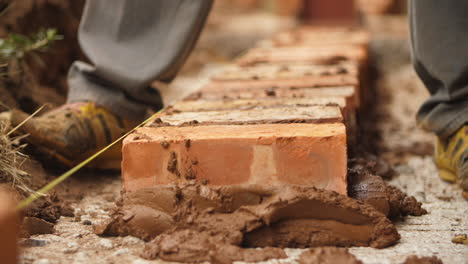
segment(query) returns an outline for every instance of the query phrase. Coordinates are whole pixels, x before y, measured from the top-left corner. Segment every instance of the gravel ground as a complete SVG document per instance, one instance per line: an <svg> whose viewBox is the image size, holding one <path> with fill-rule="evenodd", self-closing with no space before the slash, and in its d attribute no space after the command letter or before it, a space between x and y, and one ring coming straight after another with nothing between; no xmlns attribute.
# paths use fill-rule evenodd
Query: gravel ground
<svg viewBox="0 0 468 264"><path fill-rule="evenodd" d="M375 44L380 70L384 73L378 81L379 94L386 98L378 107L378 111L385 114L387 118L377 123L382 136L381 147L386 150L380 155L394 166L399 175L389 181L416 198L423 203L429 214L421 217L409 217L397 223L398 230L403 238L396 246L380 250L368 248L352 248L351 251L366 264L402 263L407 256L413 254L424 256L436 255L447 264L468 263L468 247L451 243L451 239L455 234L468 234L468 203L459 196L461 191L457 186L446 184L438 179L436 170L430 155L422 155L409 150L416 145L430 145L433 139L431 135L415 127L413 116L419 104L428 95L414 74L408 60L408 53L405 40L389 41L384 39ZM108 219L109 213L120 194L120 175L98 175L88 172L82 172L62 186L67 194L66 198L76 201L72 205L75 210L76 217L63 217L59 220L54 234L34 236L22 243L34 244L24 248L21 258L22 263L29 264L82 263L130 263L134 264L157 263L168 263L160 261L147 261L138 257L145 242L133 237L103 238L94 235L91 224ZM166 99L171 101L185 93L187 87L195 87L203 83L214 67L206 68L201 73L184 75L175 82L175 88L162 92ZM285 260L270 261L266 263L293 263L302 250L286 250L290 258ZM392 50L396 50L399 55L394 57Z"/></svg>

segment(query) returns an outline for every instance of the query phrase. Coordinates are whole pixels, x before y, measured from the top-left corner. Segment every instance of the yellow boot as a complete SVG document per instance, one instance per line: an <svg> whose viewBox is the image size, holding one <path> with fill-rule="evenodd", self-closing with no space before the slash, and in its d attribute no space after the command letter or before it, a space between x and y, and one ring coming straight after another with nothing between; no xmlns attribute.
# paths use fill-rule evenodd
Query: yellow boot
<svg viewBox="0 0 468 264"><path fill-rule="evenodd" d="M465 198L467 198L468 190L468 125L465 125L459 129L452 137L445 141L438 139L435 157L435 162L439 170L439 175L443 180L454 183L458 181L463 189Z"/></svg>
<svg viewBox="0 0 468 264"><path fill-rule="evenodd" d="M56 159L67 166L73 166L78 164L90 156L116 140L138 124L137 122L122 119L105 108L98 106L92 102L80 102L65 105L38 117L34 117L19 128L20 131L29 135L26 139L29 143L35 146L40 152ZM88 167L104 169L119 169L121 160L121 144L117 144L88 165ZM28 115L18 110L13 110L10 115L12 126L15 126L28 117Z"/></svg>

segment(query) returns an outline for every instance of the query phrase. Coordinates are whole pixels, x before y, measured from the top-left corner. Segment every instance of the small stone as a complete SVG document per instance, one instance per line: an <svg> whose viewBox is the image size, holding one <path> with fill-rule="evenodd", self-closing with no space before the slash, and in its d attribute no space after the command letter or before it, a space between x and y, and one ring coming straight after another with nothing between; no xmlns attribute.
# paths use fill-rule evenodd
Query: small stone
<svg viewBox="0 0 468 264"><path fill-rule="evenodd" d="M32 239L24 239L19 242L19 244L20 246L25 247L41 247L46 245L47 243L48 242L44 240Z"/></svg>
<svg viewBox="0 0 468 264"><path fill-rule="evenodd" d="M144 242L138 238L131 236L127 236L122 239L122 243L126 245L132 245L141 244Z"/></svg>
<svg viewBox="0 0 468 264"><path fill-rule="evenodd" d="M99 241L99 245L104 248L107 249L112 249L114 246L111 240L107 239L102 239Z"/></svg>
<svg viewBox="0 0 468 264"><path fill-rule="evenodd" d="M81 208L76 208L74 213L76 217L77 216L81 216L85 213L84 212Z"/></svg>
<svg viewBox="0 0 468 264"><path fill-rule="evenodd" d="M89 255L85 252L77 252L75 256L74 263L77 264L81 263L85 264L89 263Z"/></svg>
<svg viewBox="0 0 468 264"><path fill-rule="evenodd" d="M77 238L81 238L84 236L82 234L78 233L74 234L70 237L77 239Z"/></svg>
<svg viewBox="0 0 468 264"><path fill-rule="evenodd" d="M35 257L31 255L30 255L22 254L24 255L20 255L18 263L20 264L24 264L28 263L26 264L33 263L35 259Z"/></svg>
<svg viewBox="0 0 468 264"><path fill-rule="evenodd" d="M35 261L34 260L33 264L49 264L51 263L50 260L46 259L40 259Z"/></svg>
<svg viewBox="0 0 468 264"><path fill-rule="evenodd" d="M66 254L70 254L75 253L78 251L79 247L78 243L74 242L68 242L66 245L66 247L62 249L62 252Z"/></svg>
<svg viewBox="0 0 468 264"><path fill-rule="evenodd" d="M81 224L86 225L92 225L92 222L89 220L85 220L81 222L83 223Z"/></svg>
<svg viewBox="0 0 468 264"><path fill-rule="evenodd" d="M111 254L114 256L119 256L124 254L128 254L130 252L128 248L123 248L121 249L120 249L116 251L113 253Z"/></svg>
<svg viewBox="0 0 468 264"><path fill-rule="evenodd" d="M131 263L134 264L151 264L151 262L141 259L136 259L138 260L135 260Z"/></svg>
<svg viewBox="0 0 468 264"><path fill-rule="evenodd" d="M64 239L62 237L55 235L47 235L43 238L48 242L57 242L62 243Z"/></svg>
<svg viewBox="0 0 468 264"><path fill-rule="evenodd" d="M51 234L55 232L54 224L48 222L38 218L32 217L26 217L23 219L23 223L22 227L25 233L26 233L25 236L37 235L42 234Z"/></svg>

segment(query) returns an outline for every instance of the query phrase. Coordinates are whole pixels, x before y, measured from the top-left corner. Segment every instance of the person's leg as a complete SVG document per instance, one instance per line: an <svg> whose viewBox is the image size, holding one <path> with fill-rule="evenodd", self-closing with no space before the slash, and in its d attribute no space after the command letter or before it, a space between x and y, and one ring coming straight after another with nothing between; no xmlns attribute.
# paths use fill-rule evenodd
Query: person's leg
<svg viewBox="0 0 468 264"><path fill-rule="evenodd" d="M135 119L141 119L148 107L156 108L161 107L161 100L158 93L150 87L150 83L155 80L169 82L174 78L193 48L204 25L214 0L87 0L79 31L79 38L81 46L91 63L78 62L74 63L69 72L69 102L86 101L93 101L123 117Z"/></svg>
<svg viewBox="0 0 468 264"><path fill-rule="evenodd" d="M439 139L436 156L436 161L442 178L446 180L455 181L457 178L462 181L462 186L468 190L468 130L467 126L468 122L468 19L466 12L468 8L468 2L455 0L440 1L436 0L411 0L410 5L410 15L411 37L413 63L416 71L430 93L430 97L421 107L417 115L417 121L423 128L435 133Z"/></svg>
<svg viewBox="0 0 468 264"><path fill-rule="evenodd" d="M435 0L411 0L410 5L410 18L413 62L417 73L431 94L430 98L423 104L418 113L417 118L418 122L422 127L435 133L440 137L445 139L457 131L460 127L468 122L468 17L466 13L468 6L468 1L450 0L441 1Z"/></svg>
<svg viewBox="0 0 468 264"><path fill-rule="evenodd" d="M69 95L67 104L41 116L33 118L19 129L30 135L26 139L40 151L56 159L69 166L75 165L122 136L144 118L147 108L161 108L162 103L158 92L149 87L153 80L169 82L173 79L193 48L203 27L212 5L213 0L87 0L80 27L79 38L83 50L87 55L91 63L75 62L69 71ZM120 168L121 148L117 145L98 158L91 166L102 168ZM28 116L20 111L12 111L10 117L12 125L18 124Z"/></svg>

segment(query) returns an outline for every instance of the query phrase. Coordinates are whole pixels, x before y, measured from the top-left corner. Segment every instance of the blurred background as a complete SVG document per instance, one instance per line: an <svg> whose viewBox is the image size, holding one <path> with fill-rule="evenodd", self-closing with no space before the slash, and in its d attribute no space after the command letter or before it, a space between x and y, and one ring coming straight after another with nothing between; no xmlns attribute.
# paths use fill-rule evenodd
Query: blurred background
<svg viewBox="0 0 468 264"><path fill-rule="evenodd" d="M183 74L197 73L209 63L227 61L236 56L262 38L266 38L277 32L294 26L298 23L363 25L376 32L393 32L393 35L406 37L407 33L405 14L406 10L406 0L262 0L216 0L206 28L196 49L182 71ZM4 38L10 33L29 35L35 34L42 28L54 28L63 39L53 43L53 47L44 52L29 54L17 60L8 61L8 67L1 69L8 78L0 79L0 112L8 107L18 107L30 113L45 103L53 107L63 103L67 92L66 75L70 64L77 59L86 60L79 48L76 34L85 0L0 0L0 38Z"/></svg>
<svg viewBox="0 0 468 264"><path fill-rule="evenodd" d="M258 41L301 24L339 25L351 27L361 27L372 33L370 50L377 94L378 107L383 108L382 115L394 115L398 121L398 128L381 118L381 127L390 126L382 131L388 150L397 147L423 153L432 152L432 146L427 136L417 131L414 119L414 114L422 101L428 96L414 72L410 60L410 53L408 37L407 0L216 0L204 31L196 47L178 76L170 86L155 82L154 86L160 90L167 105L187 94L203 84L203 80L249 48L253 47ZM0 38L5 38L10 34L21 34L27 37L32 36L43 28L56 30L61 39L53 41L51 46L37 52L17 53L21 56L8 57L8 61L2 61L0 84L0 111L16 107L30 113L45 104L50 108L58 106L65 102L67 91L66 77L70 64L76 60L86 60L79 47L77 39L77 32L83 7L86 0L0 0ZM412 142L423 142L415 147ZM409 141L401 140L402 134Z"/></svg>

